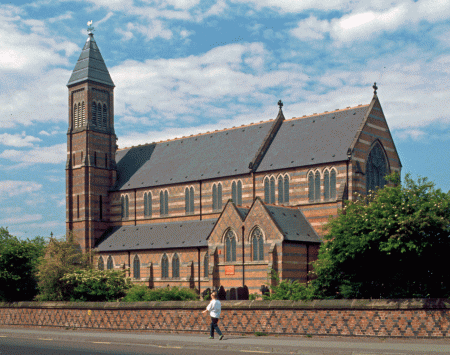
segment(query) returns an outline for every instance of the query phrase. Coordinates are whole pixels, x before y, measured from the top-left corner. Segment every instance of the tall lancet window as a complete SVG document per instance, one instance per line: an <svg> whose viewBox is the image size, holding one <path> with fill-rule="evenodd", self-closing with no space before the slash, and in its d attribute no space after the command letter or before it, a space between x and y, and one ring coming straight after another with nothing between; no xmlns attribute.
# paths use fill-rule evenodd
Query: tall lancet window
<svg viewBox="0 0 450 355"><path fill-rule="evenodd" d="M92 124L93 126L97 126L97 106L95 102L92 102Z"/></svg>
<svg viewBox="0 0 450 355"><path fill-rule="evenodd" d="M102 125L105 130L107 127L107 107L105 103L103 106L103 108Z"/></svg>

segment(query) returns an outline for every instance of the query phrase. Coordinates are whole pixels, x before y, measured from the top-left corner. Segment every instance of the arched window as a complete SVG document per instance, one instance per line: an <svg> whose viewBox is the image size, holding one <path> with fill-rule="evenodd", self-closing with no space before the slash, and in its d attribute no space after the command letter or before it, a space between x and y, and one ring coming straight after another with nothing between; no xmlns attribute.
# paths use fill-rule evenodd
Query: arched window
<svg viewBox="0 0 450 355"><path fill-rule="evenodd" d="M327 169L324 173L324 177L323 181L324 185L324 200L329 200L330 198L330 175L328 170Z"/></svg>
<svg viewBox="0 0 450 355"><path fill-rule="evenodd" d="M133 278L136 279L140 279L140 260L138 256L139 255L135 255L133 262Z"/></svg>
<svg viewBox="0 0 450 355"><path fill-rule="evenodd" d="M180 276L180 263L179 258L177 254L176 253L173 257L172 262L172 278L179 278Z"/></svg>
<svg viewBox="0 0 450 355"><path fill-rule="evenodd" d="M73 124L75 128L78 127L79 127L79 120L77 106L78 108L77 104L74 105L73 118L73 122L74 122Z"/></svg>
<svg viewBox="0 0 450 355"><path fill-rule="evenodd" d="M128 195L122 195L121 198L121 208L122 212L121 214L122 218L128 218L129 216L129 199Z"/></svg>
<svg viewBox="0 0 450 355"><path fill-rule="evenodd" d="M169 263L167 255L166 256L165 252L161 260L161 277L164 278L168 278L169 276Z"/></svg>
<svg viewBox="0 0 450 355"><path fill-rule="evenodd" d="M369 154L366 165L366 191L368 194L370 190L375 190L378 188L383 188L386 184L385 175L386 177L388 171L387 162L385 155L379 143L376 143Z"/></svg>
<svg viewBox="0 0 450 355"><path fill-rule="evenodd" d="M104 261L102 256L100 256L98 260L98 266L97 264L98 270L104 270Z"/></svg>
<svg viewBox="0 0 450 355"><path fill-rule="evenodd" d="M205 278L209 277L209 256L207 252L204 257L204 276Z"/></svg>
<svg viewBox="0 0 450 355"><path fill-rule="evenodd" d="M82 126L86 126L86 119L85 108L85 104L83 100L81 110L81 120Z"/></svg>
<svg viewBox="0 0 450 355"><path fill-rule="evenodd" d="M168 191L166 190L161 190L160 195L160 215L163 216L167 216L168 214Z"/></svg>
<svg viewBox="0 0 450 355"><path fill-rule="evenodd" d="M106 129L107 127L107 107L105 103L103 106L102 126Z"/></svg>
<svg viewBox="0 0 450 355"><path fill-rule="evenodd" d="M233 202L237 205L242 205L242 183L239 179L237 182L235 181L232 182L232 198Z"/></svg>
<svg viewBox="0 0 450 355"><path fill-rule="evenodd" d="M125 198L122 194L121 199L121 218L125 218Z"/></svg>
<svg viewBox="0 0 450 355"><path fill-rule="evenodd" d="M271 176L273 177L266 177L264 180L264 199L265 203L274 204L275 202L275 177Z"/></svg>
<svg viewBox="0 0 450 355"><path fill-rule="evenodd" d="M114 267L112 256L110 256L112 255L108 256L107 261L107 270L112 270Z"/></svg>
<svg viewBox="0 0 450 355"><path fill-rule="evenodd" d="M310 202L319 201L320 201L320 174L317 170L314 174L311 170L308 175L308 197Z"/></svg>
<svg viewBox="0 0 450 355"><path fill-rule="evenodd" d="M278 203L282 204L284 201L284 180L282 176L280 175L278 178Z"/></svg>
<svg viewBox="0 0 450 355"><path fill-rule="evenodd" d="M97 126L97 106L95 102L92 102L92 124L93 126Z"/></svg>
<svg viewBox="0 0 450 355"><path fill-rule="evenodd" d="M314 200L314 175L312 171L308 173L308 197L310 202L313 202Z"/></svg>
<svg viewBox="0 0 450 355"><path fill-rule="evenodd" d="M325 170L324 175L323 181L324 185L324 200L332 200L336 199L336 171L332 168L331 171Z"/></svg>
<svg viewBox="0 0 450 355"><path fill-rule="evenodd" d="M100 128L102 128L102 107L101 103L98 103L97 108L97 126Z"/></svg>
<svg viewBox="0 0 450 355"><path fill-rule="evenodd" d="M194 212L194 188L192 187L188 188L187 186L185 189L185 213L188 214L193 214Z"/></svg>
<svg viewBox="0 0 450 355"><path fill-rule="evenodd" d="M278 184L278 203L283 204L285 204L289 203L289 175L285 175L284 177L280 175L277 182Z"/></svg>
<svg viewBox="0 0 450 355"><path fill-rule="evenodd" d="M336 199L336 170L332 169L330 175L330 199Z"/></svg>
<svg viewBox="0 0 450 355"><path fill-rule="evenodd" d="M230 230L229 230L226 235L225 240L226 256L226 260L227 262L231 262L236 261L236 237L234 232Z"/></svg>
<svg viewBox="0 0 450 355"><path fill-rule="evenodd" d="M220 183L216 184L213 184L212 191L212 202L213 206L212 207L213 211L220 211L222 208L222 184Z"/></svg>
<svg viewBox="0 0 450 355"><path fill-rule="evenodd" d="M314 196L315 201L320 201L320 175L319 171L316 171L314 181L314 187L315 191Z"/></svg>
<svg viewBox="0 0 450 355"><path fill-rule="evenodd" d="M151 217L152 215L152 193L150 192L145 192L144 195L144 216L147 217Z"/></svg>
<svg viewBox="0 0 450 355"><path fill-rule="evenodd" d="M263 236L261 231L258 227L253 230L251 239L252 237L253 260L257 261L260 260L264 260L264 245Z"/></svg>

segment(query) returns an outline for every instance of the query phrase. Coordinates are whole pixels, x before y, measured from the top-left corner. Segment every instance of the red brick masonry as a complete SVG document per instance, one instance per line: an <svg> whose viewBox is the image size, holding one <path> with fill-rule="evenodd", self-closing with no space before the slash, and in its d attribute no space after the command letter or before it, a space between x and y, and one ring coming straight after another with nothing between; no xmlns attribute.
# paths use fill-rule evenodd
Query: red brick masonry
<svg viewBox="0 0 450 355"><path fill-rule="evenodd" d="M342 300L288 301L222 301L221 329L228 333L248 333L263 332L271 334L282 334L399 337L436 337L441 338L450 336L450 301L446 299L406 299L402 300ZM91 303L45 302L0 303L0 326L22 325L27 326L44 326L68 328L167 331L206 332L209 324L208 317L200 313L206 306L208 302L193 301L187 302Z"/></svg>

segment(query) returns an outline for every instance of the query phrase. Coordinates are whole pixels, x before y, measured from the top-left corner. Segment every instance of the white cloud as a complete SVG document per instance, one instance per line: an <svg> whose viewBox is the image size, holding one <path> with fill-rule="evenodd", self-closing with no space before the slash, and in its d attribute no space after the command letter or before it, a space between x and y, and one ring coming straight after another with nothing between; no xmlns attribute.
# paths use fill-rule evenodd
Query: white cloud
<svg viewBox="0 0 450 355"><path fill-rule="evenodd" d="M7 159L17 163L22 163L22 165L39 164L43 163L52 164L60 164L66 160L66 144L58 144L53 146L47 147L38 147L28 151L16 150L5 150L0 154L0 158Z"/></svg>
<svg viewBox="0 0 450 355"><path fill-rule="evenodd" d="M0 144L7 145L5 146L22 147L29 147L33 146L33 143L41 141L41 139L31 136L27 136L24 131L22 134L7 134L9 133L0 134Z"/></svg>
<svg viewBox="0 0 450 355"><path fill-rule="evenodd" d="M304 20L298 22L297 27L289 32L294 36L302 40L309 39L319 40L324 38L324 33L329 32L331 27L329 22L325 20L324 21L318 20L315 16L311 16Z"/></svg>
<svg viewBox="0 0 450 355"><path fill-rule="evenodd" d="M0 225L6 226L25 223L36 222L42 220L42 215L40 214L21 214L20 216L16 216L0 219Z"/></svg>
<svg viewBox="0 0 450 355"><path fill-rule="evenodd" d="M5 197L12 197L17 196L23 194L27 194L39 191L42 189L42 184L37 183L32 181L18 181L7 180L3 181L0 181L0 198Z"/></svg>

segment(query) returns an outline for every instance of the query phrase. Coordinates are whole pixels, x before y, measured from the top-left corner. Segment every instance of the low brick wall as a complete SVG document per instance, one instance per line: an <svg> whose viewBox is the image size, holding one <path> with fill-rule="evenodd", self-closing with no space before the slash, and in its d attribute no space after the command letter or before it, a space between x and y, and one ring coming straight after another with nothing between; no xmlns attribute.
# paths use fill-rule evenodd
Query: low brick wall
<svg viewBox="0 0 450 355"><path fill-rule="evenodd" d="M407 300L342 300L288 301L222 301L222 318L219 325L228 334L237 334L263 332L270 334L358 336L395 337L437 337L441 338L450 336L450 301L446 299L409 299ZM209 302L191 301L187 302L90 303L44 302L0 303L0 326L41 326L65 328L162 331L169 332L206 332L209 325L209 317L201 312Z"/></svg>

